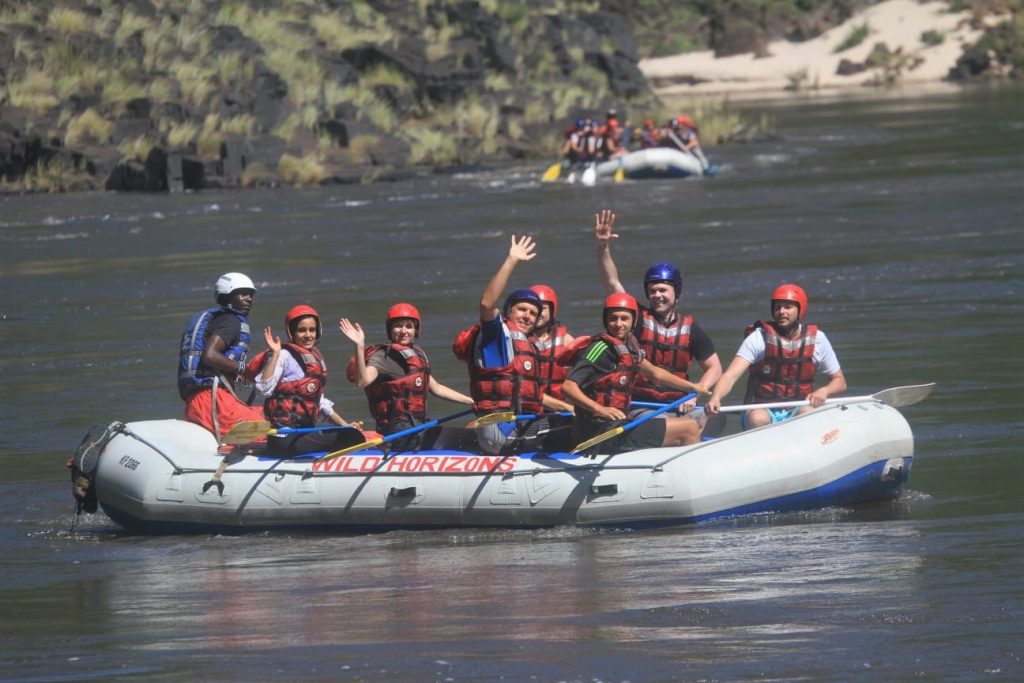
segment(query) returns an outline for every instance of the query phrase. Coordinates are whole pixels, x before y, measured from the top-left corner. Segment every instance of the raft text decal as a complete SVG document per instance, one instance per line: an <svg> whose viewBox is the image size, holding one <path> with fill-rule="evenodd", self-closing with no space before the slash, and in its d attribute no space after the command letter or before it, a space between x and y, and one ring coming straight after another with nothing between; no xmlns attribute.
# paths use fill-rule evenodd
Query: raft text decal
<svg viewBox="0 0 1024 683"><path fill-rule="evenodd" d="M312 472L336 472L367 473L371 472L388 473L394 472L407 473L503 473L513 470L519 457L450 455L402 455L394 455L382 463L382 456L371 455L363 456L343 456L327 461L315 461L311 466Z"/></svg>
<svg viewBox="0 0 1024 683"><path fill-rule="evenodd" d="M834 442L838 437L841 431L837 428L835 428L830 431L822 436L821 441L822 446Z"/></svg>

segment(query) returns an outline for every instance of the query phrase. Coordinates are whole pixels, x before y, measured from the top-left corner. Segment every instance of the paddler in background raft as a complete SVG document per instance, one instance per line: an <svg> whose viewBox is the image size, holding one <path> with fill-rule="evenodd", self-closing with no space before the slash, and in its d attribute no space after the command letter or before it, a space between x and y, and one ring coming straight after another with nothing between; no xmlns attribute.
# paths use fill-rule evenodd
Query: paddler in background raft
<svg viewBox="0 0 1024 683"><path fill-rule="evenodd" d="M784 284L775 289L771 298L772 321L758 321L747 327L747 334L736 355L719 381L705 409L712 414L718 413L723 399L745 371L750 370L745 403L767 403L807 399L811 405L794 408L756 409L747 411L743 418L744 429L750 429L782 421L794 415L804 413L824 404L825 400L846 390L846 381L833 348L825 334L815 325L803 322L808 306L808 299L804 289L794 284ZM827 385L815 390L812 381L819 370L829 379Z"/></svg>
<svg viewBox="0 0 1024 683"><path fill-rule="evenodd" d="M376 422L377 432L386 436L427 422L427 393L458 404L472 405L472 398L441 383L432 375L427 355L417 343L421 330L421 317L417 308L407 303L398 303L389 308L386 315L385 328L390 344L365 346L365 332L360 325L345 318L339 319L339 330L353 343L355 352L349 362L347 374L349 381L364 389L368 402L369 410ZM437 433L427 430L393 441L391 448L397 451L417 450L429 446L430 438Z"/></svg>
<svg viewBox="0 0 1024 683"><path fill-rule="evenodd" d="M635 298L625 293L613 293L606 298L603 311L604 334L578 338L565 354L572 367L563 385L563 395L578 408L573 424L572 438L578 444L620 426L628 419L635 382L640 375L653 382L671 387L681 392L696 392L701 396L709 393L706 387L694 384L650 363L632 333L640 310ZM691 445L700 442L700 427L696 421L683 417L671 417L664 419L650 419L606 442L600 452L611 454L648 448Z"/></svg>
<svg viewBox="0 0 1024 683"><path fill-rule="evenodd" d="M327 366L317 345L322 336L322 322L316 310L307 305L298 305L289 310L285 316L286 342L274 335L270 326L264 327L264 339L268 348L252 358L247 365L246 377L254 382L259 394L264 397L263 414L273 429L316 427L319 417L339 426L348 426L348 422L334 410L334 404L324 394L327 377ZM351 445L362 437L357 430L345 430L273 435L267 438L269 454L279 457L289 457L304 453L331 451Z"/></svg>
<svg viewBox="0 0 1024 683"><path fill-rule="evenodd" d="M642 281L649 306L641 306L636 332L640 347L653 365L663 368L683 380L690 380L690 366L695 360L702 370L701 383L709 388L714 386L722 374L722 366L711 339L690 314L683 314L677 310L681 297L682 280L679 271L672 264L658 263L648 269ZM608 209L595 213L595 231L599 272L606 295L625 292L611 254L610 241L619 237L612 229L617 214ZM671 402L683 395L679 390L642 377L637 382L632 394L633 400L663 403ZM696 404L696 399L683 403L678 412L690 415Z"/></svg>
<svg viewBox="0 0 1024 683"><path fill-rule="evenodd" d="M183 332L180 345L177 385L180 396L185 402L184 418L213 432L219 440L239 422L263 419L263 408L248 405L236 396L234 385L246 370L245 360L249 349L250 333L248 314L251 310L256 289L251 279L242 273L232 272L223 275L216 281L214 290L217 306L200 312L194 315Z"/></svg>
<svg viewBox="0 0 1024 683"><path fill-rule="evenodd" d="M558 411L572 410L570 405L542 392L538 374L537 348L530 339L544 302L530 289L517 289L506 298L502 311L497 306L515 268L522 262L531 260L536 256L534 240L528 235L517 239L513 234L507 256L484 290L479 303L479 321L458 334L453 344L453 351L457 359L467 364L474 407L478 416L499 412L540 415L543 409ZM516 447L529 448L525 441L528 433L538 433L545 430L547 417L539 417L520 424L514 421L479 426L476 431L479 446L487 454L497 454Z"/></svg>

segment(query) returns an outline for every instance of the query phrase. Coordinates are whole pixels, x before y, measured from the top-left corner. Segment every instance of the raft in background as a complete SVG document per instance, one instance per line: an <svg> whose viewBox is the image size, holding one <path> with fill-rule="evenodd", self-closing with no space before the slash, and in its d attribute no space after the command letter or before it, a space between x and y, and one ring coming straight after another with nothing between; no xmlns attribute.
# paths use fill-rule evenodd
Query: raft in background
<svg viewBox="0 0 1024 683"><path fill-rule="evenodd" d="M631 152L621 157L598 163L595 168L597 177L614 177L620 168L624 177L629 179L678 178L711 176L717 171L717 167L711 164L706 171L698 158L689 153L666 147L654 147Z"/></svg>
<svg viewBox="0 0 1024 683"><path fill-rule="evenodd" d="M878 401L847 405L830 405L780 423L683 448L655 448L595 458L539 453L504 456L485 456L442 447L417 453L384 454L378 450L361 451L323 462L308 456L287 460L249 455L232 456L222 479L223 490L208 485L221 460L214 437L200 426L177 420L110 424L96 450L95 485L99 503L110 518L126 529L148 533L233 533L272 529L312 529L346 532L463 527L544 527L570 525L640 528L675 525L747 513L801 510L896 498L908 478L914 453L911 429L899 411Z"/></svg>

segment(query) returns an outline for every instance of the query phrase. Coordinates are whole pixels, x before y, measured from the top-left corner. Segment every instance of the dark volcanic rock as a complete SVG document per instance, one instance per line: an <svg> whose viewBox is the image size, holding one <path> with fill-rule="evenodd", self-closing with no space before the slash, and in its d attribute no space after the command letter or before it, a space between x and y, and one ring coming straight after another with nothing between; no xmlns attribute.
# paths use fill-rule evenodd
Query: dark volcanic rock
<svg viewBox="0 0 1024 683"><path fill-rule="evenodd" d="M838 63L836 70L836 74L841 76L852 75L863 72L869 68L865 63L856 63L844 58Z"/></svg>

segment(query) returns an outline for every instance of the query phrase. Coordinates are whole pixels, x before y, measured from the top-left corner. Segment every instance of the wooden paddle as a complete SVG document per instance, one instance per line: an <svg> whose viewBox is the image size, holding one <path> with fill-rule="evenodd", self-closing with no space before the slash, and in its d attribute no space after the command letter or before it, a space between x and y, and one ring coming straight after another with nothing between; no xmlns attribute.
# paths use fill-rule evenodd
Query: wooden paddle
<svg viewBox="0 0 1024 683"><path fill-rule="evenodd" d="M678 399L629 422L614 428L585 441L577 445L574 449L570 451L570 455L576 454L593 446L615 437L667 411L677 407L683 403L696 397L697 392L692 392Z"/></svg>
<svg viewBox="0 0 1024 683"><path fill-rule="evenodd" d="M355 451L368 449L372 447L418 433L437 425L473 413L473 409L468 409L458 413L421 424L386 436L376 438L336 451L321 456L314 462L328 461Z"/></svg>
<svg viewBox="0 0 1024 683"><path fill-rule="evenodd" d="M254 420L237 423L222 439L223 443L233 445L250 443L260 437L272 435L297 434L337 430L353 430L361 433L362 423L358 422L343 426L335 425L329 425L301 428L274 428L268 421Z"/></svg>
<svg viewBox="0 0 1024 683"><path fill-rule="evenodd" d="M886 389L871 395L847 397L841 397L826 399L825 404L839 405L875 401L897 408L916 404L926 399L933 391L935 383L905 386ZM739 412L760 408L766 409L800 407L811 404L806 399L793 401L729 406L721 406L720 413ZM667 404L638 401L633 401L632 405L638 407L660 408Z"/></svg>
<svg viewBox="0 0 1024 683"><path fill-rule="evenodd" d="M542 182L552 182L558 180L561 174L562 166L561 162L554 163L546 170L542 176Z"/></svg>

